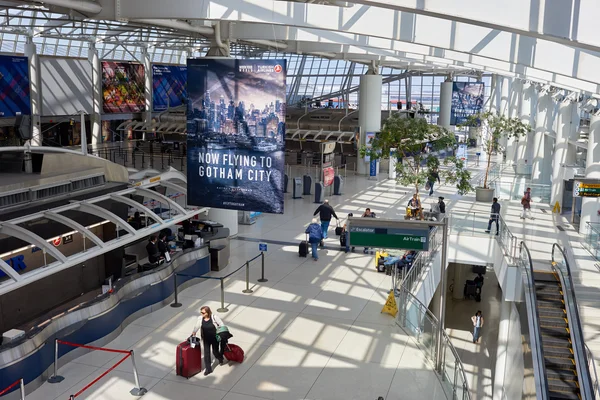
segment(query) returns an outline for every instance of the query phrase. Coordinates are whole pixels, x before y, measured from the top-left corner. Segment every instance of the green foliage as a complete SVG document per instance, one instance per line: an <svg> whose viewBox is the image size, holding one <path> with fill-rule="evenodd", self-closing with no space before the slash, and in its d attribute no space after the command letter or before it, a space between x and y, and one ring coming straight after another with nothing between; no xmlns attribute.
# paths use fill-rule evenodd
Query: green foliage
<svg viewBox="0 0 600 400"><path fill-rule="evenodd" d="M479 135L483 146L483 150L487 155L488 162L486 169L483 188L487 188L487 183L489 172L491 165L491 158L492 154L499 146L500 139L505 138L514 138L518 140L520 137L524 136L532 130L530 125L522 122L519 118L515 117L511 118L496 113L488 112L484 112L469 117L461 126L470 127L480 127Z"/></svg>
<svg viewBox="0 0 600 400"><path fill-rule="evenodd" d="M424 152L425 145L429 142L432 152L452 147L456 144L455 137L453 133L440 126L428 124L426 120L421 118L406 118L397 113L393 113L384 123L381 131L371 143L371 147L364 146L358 150L361 157L369 156L373 159L385 158L390 156L390 149L395 148L398 161L396 167L397 181L406 186L414 186L417 193L420 187L424 186L433 171L438 171L441 177L446 183L455 184L461 195L474 190L469 183L471 175L469 171L465 169L463 161L450 156L443 160L443 165L448 168L440 170L441 165L440 160L436 157Z"/></svg>

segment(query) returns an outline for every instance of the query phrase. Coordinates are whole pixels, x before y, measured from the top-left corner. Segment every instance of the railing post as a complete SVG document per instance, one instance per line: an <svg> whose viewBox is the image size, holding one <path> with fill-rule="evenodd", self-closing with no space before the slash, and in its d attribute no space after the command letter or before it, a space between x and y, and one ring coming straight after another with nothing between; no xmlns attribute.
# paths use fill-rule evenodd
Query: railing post
<svg viewBox="0 0 600 400"><path fill-rule="evenodd" d="M24 381L21 377L20 384L20 388L21 400L25 400L25 386Z"/></svg>
<svg viewBox="0 0 600 400"><path fill-rule="evenodd" d="M216 311L221 312L226 312L230 311L225 307L224 302L224 279L222 278L220 279L221 293L221 307Z"/></svg>
<svg viewBox="0 0 600 400"><path fill-rule="evenodd" d="M140 386L138 374L134 356L134 351L132 350L131 349L130 354L133 367L133 372L134 376L135 386L129 393L135 396L142 396L147 393L146 389Z"/></svg>
<svg viewBox="0 0 600 400"><path fill-rule="evenodd" d="M59 347L58 339L55 339L55 345L54 366L54 374L48 380L48 382L52 384L62 382L64 379L64 377L58 375L57 371L58 369L58 345Z"/></svg>
<svg viewBox="0 0 600 400"><path fill-rule="evenodd" d="M264 252L261 252L261 277L262 278L258 279L258 282L266 282L269 280L265 278L265 257Z"/></svg>
<svg viewBox="0 0 600 400"><path fill-rule="evenodd" d="M174 287L174 303L171 304L171 307L176 308L178 308L182 306L182 304L178 302L178 291L177 278L177 274L175 271L173 275Z"/></svg>
<svg viewBox="0 0 600 400"><path fill-rule="evenodd" d="M440 311L439 313L440 317L438 321L439 325L437 334L438 334L436 346L436 351L437 355L436 360L436 370L440 373L442 372L443 364L442 350L443 348L443 336L445 321L445 309L447 293L446 276L447 251L448 241L448 220L444 218L444 224L442 227L442 242L441 267L440 290L441 288L440 297Z"/></svg>
<svg viewBox="0 0 600 400"><path fill-rule="evenodd" d="M253 293L253 290L249 288L249 264L250 264L247 260L246 265L246 289L241 292L248 294L249 293Z"/></svg>

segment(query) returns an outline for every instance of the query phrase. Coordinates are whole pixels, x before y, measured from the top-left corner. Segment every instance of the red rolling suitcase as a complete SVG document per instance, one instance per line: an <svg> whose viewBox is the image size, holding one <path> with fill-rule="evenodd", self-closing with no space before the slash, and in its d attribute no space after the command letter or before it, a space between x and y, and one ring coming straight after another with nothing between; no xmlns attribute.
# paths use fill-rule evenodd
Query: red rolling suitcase
<svg viewBox="0 0 600 400"><path fill-rule="evenodd" d="M186 341L179 344L176 351L176 374L189 379L191 377L202 371L202 356L200 342L198 338L191 338ZM193 348L191 341L194 341L195 346Z"/></svg>
<svg viewBox="0 0 600 400"><path fill-rule="evenodd" d="M244 351L238 346L234 344L227 344L227 346L224 352L224 356L230 361L241 363L243 362L244 358Z"/></svg>

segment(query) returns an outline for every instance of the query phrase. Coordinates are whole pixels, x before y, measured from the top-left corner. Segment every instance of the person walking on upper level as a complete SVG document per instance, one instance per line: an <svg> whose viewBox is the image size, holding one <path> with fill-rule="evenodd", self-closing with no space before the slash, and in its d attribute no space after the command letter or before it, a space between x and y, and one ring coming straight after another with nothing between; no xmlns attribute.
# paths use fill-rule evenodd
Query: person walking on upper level
<svg viewBox="0 0 600 400"><path fill-rule="evenodd" d="M310 243L312 250L312 256L314 261L318 261L318 245L323 238L323 234L322 227L318 225L318 220L315 218L313 218L311 224L307 228L305 232L308 236L308 242Z"/></svg>
<svg viewBox="0 0 600 400"><path fill-rule="evenodd" d="M480 337L481 331L482 326L483 327L484 323L484 319L480 310L478 310L475 315L471 317L472 322L474 327L473 336L473 343L478 343Z"/></svg>
<svg viewBox="0 0 600 400"><path fill-rule="evenodd" d="M494 223L495 221L496 227L496 235L499 235L499 219L501 206L500 205L497 198L493 198L493 202L491 208L491 212L489 221L487 229L485 232L490 234L492 223Z"/></svg>
<svg viewBox="0 0 600 400"><path fill-rule="evenodd" d="M426 189L428 185L429 191L429 196L431 196L434 192L434 187L436 179L441 185L441 182L439 174L437 170L438 169L434 169L429 172L428 176L428 180L426 185Z"/></svg>
<svg viewBox="0 0 600 400"><path fill-rule="evenodd" d="M327 234L329 226L332 216L337 220L338 218L334 210L330 204L328 200L325 200L323 204L320 205L314 213L313 216L319 215L321 222L322 235L323 239L327 239Z"/></svg>
<svg viewBox="0 0 600 400"><path fill-rule="evenodd" d="M521 219L525 219L527 217L533 220L534 219L532 215L531 208L531 188L527 188L521 200L521 204L523 208L523 211L521 216L520 217Z"/></svg>

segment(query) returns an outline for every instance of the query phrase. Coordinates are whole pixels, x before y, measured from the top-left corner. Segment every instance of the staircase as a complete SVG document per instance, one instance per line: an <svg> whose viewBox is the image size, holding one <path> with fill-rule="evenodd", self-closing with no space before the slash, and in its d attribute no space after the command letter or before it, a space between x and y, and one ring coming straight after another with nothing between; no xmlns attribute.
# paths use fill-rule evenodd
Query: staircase
<svg viewBox="0 0 600 400"><path fill-rule="evenodd" d="M535 286L540 324L540 331L550 400L567 399L579 400L581 397L568 320L563 295L563 290L558 277L554 272L534 271Z"/></svg>

